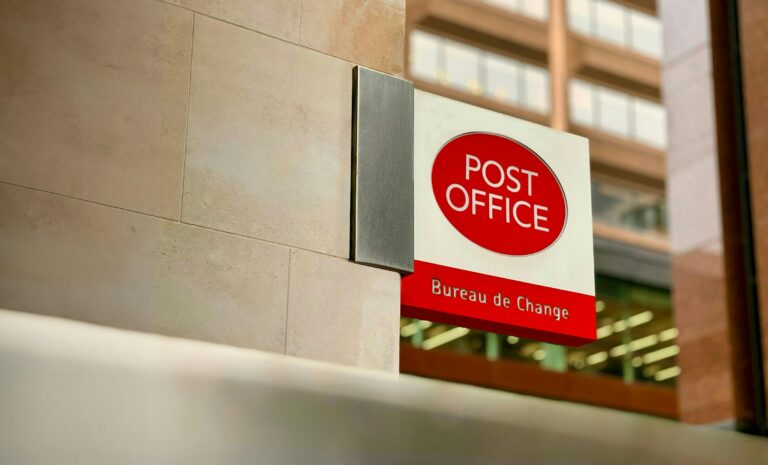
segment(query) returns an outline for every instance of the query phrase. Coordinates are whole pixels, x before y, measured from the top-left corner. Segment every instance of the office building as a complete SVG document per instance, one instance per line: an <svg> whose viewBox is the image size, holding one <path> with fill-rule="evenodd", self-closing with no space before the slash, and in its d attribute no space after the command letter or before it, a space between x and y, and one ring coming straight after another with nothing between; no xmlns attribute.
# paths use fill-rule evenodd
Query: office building
<svg viewBox="0 0 768 465"><path fill-rule="evenodd" d="M681 370L675 360L679 350L670 297L669 246L665 192L667 133L666 113L661 98L662 27L654 1L568 0L415 0L407 2L407 76L421 89L586 137L590 139L598 322L597 342L580 347L568 348L404 317L401 322L401 371L501 389L614 407L677 418L675 384Z"/></svg>

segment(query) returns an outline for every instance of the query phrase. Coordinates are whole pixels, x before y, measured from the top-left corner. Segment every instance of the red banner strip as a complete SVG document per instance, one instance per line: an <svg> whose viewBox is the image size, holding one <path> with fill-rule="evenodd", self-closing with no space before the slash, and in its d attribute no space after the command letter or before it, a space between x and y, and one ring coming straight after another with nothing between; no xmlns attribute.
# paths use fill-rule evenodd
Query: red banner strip
<svg viewBox="0 0 768 465"><path fill-rule="evenodd" d="M487 275L420 261L415 261L413 274L403 278L401 285L401 299L402 315L411 317L554 343L575 346L596 340L596 316L594 296Z"/></svg>

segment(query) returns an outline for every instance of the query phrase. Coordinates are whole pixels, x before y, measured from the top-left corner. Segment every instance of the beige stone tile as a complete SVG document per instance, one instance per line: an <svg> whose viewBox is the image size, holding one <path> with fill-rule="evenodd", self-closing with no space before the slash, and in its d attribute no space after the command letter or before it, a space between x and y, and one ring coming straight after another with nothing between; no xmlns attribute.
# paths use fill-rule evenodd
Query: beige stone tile
<svg viewBox="0 0 768 465"><path fill-rule="evenodd" d="M312 48L353 62L391 74L403 75L404 66L405 0L328 0L326 1L303 1L302 6L301 43Z"/></svg>
<svg viewBox="0 0 768 465"><path fill-rule="evenodd" d="M189 128L184 190L183 221L271 241L341 256L349 254L351 102L352 66L340 60L205 17L198 17L196 21Z"/></svg>
<svg viewBox="0 0 768 465"><path fill-rule="evenodd" d="M289 252L287 248L61 196L0 183L0 307L70 318L111 326L279 352L284 352L285 322Z"/></svg>
<svg viewBox="0 0 768 465"><path fill-rule="evenodd" d="M722 222L719 198L719 183L717 161L714 155L690 165L685 169L669 175L667 181L667 195L669 207L671 249L674 254L681 254L696 248L708 245L714 240L720 238L722 234L721 226Z"/></svg>
<svg viewBox="0 0 768 465"><path fill-rule="evenodd" d="M710 41L709 0L659 0L659 13L664 25L664 61L668 62L676 60L702 46Z"/></svg>
<svg viewBox="0 0 768 465"><path fill-rule="evenodd" d="M164 0L222 20L236 24L252 30L296 43L299 41L301 16L301 0Z"/></svg>
<svg viewBox="0 0 768 465"><path fill-rule="evenodd" d="M670 66L666 66L664 72L664 100L667 107L669 132L669 144L667 152L668 172L675 173L705 158L717 156L714 93L711 72L711 60L708 47Z"/></svg>
<svg viewBox="0 0 768 465"><path fill-rule="evenodd" d="M712 50L708 43L706 46L698 47L684 57L669 63L663 65L663 69L662 78L663 82L662 87L662 92L674 92L683 89L692 81L697 81L705 79L712 80Z"/></svg>
<svg viewBox="0 0 768 465"><path fill-rule="evenodd" d="M340 259L310 252L293 250L291 254L291 261L286 354L343 364L394 372L398 371L399 347L400 279L397 273L359 265Z"/></svg>
<svg viewBox="0 0 768 465"><path fill-rule="evenodd" d="M94 0L5 0L0 3L0 174L0 180L174 219L179 219L193 23L193 13L155 0L137 0L129 2Z"/></svg>

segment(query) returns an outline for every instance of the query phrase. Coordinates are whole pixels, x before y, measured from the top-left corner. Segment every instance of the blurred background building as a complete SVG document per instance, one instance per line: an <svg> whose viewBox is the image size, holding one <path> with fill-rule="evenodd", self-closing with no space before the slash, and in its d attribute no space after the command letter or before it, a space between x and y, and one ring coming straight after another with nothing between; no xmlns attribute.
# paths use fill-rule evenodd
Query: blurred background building
<svg viewBox="0 0 768 465"><path fill-rule="evenodd" d="M588 137L591 149L598 341L581 347L567 348L424 321L401 320L401 371L409 373L541 396L606 406L745 431L767 432L766 386L768 334L768 194L762 181L768 174L768 163L762 153L766 137L764 111L768 101L764 82L768 5L758 0L723 1L631 0L408 0L407 5L407 75L418 88Z"/></svg>
<svg viewBox="0 0 768 465"><path fill-rule="evenodd" d="M591 144L598 336L596 343L570 348L424 321L401 319L401 371L513 391L614 407L674 418L678 416L675 387L681 369L675 360L679 350L670 296L670 268L665 187L667 135L666 113L661 98L662 27L654 1L570 0L408 0L407 4L407 76L418 88L590 138Z"/></svg>

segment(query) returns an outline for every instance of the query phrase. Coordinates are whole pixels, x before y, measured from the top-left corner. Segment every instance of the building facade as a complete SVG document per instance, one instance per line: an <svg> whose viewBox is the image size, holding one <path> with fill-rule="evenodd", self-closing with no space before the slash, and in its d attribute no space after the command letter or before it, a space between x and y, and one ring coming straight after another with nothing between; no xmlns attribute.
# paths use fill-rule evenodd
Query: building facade
<svg viewBox="0 0 768 465"><path fill-rule="evenodd" d="M551 0L425 0L408 2L408 75L419 88L588 137L591 145L595 255L598 303L598 342L574 350L425 322L401 321L401 365L403 372L677 418L683 421L763 434L768 430L766 400L768 337L765 285L766 274L764 165L762 153L764 94L765 21L768 10L760 1Z"/></svg>
<svg viewBox="0 0 768 465"><path fill-rule="evenodd" d="M654 1L570 0L415 0L407 2L407 76L418 88L586 137L590 139L598 322L598 341L582 347L568 348L422 321L401 321L401 361L402 371L503 389L620 408L676 418L677 414L674 386L680 370L676 362L678 333L672 315L665 183L667 136L666 112L661 102L662 29Z"/></svg>
<svg viewBox="0 0 768 465"><path fill-rule="evenodd" d="M768 16L768 6L758 0L713 1L683 4L673 1L661 1L661 11L666 30L666 56L664 64L664 98L670 114L670 133L668 185L672 223L673 276L676 314L680 329L680 365L683 371L679 385L681 418L687 422L722 425L754 433L768 434L766 402L766 354L768 350L766 278L766 201L764 139L766 134L765 43L765 20Z"/></svg>

